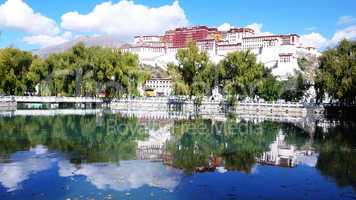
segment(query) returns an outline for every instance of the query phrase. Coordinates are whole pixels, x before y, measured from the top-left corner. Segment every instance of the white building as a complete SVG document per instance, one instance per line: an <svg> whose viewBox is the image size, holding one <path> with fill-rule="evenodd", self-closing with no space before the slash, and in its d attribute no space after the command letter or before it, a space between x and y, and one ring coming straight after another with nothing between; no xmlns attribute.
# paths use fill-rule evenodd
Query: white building
<svg viewBox="0 0 356 200"><path fill-rule="evenodd" d="M256 35L252 29L246 28L233 28L228 31L220 32L220 38L211 38L196 40L196 43L199 50L207 52L209 56L214 63L217 63L225 57L229 53L236 51L252 51L256 56L258 61L264 64L267 68L271 68L273 74L281 79L286 79L289 75L294 75L295 71L300 70L298 64L298 58L306 54L318 56L319 54L314 47L303 47L299 40L300 38L297 34L275 35L266 35L260 36ZM134 44L123 47L123 50L138 54L141 63L164 68L169 62L177 63L176 54L180 48L174 48L171 44L164 42L161 36L136 36Z"/></svg>
<svg viewBox="0 0 356 200"><path fill-rule="evenodd" d="M254 36L255 34L253 29L247 28L232 28L228 31L224 32L221 33L223 42L224 41L228 41L229 44L236 44L240 43L240 45L243 41L243 38L248 37Z"/></svg>
<svg viewBox="0 0 356 200"><path fill-rule="evenodd" d="M137 44L143 44L152 43L150 44L160 43L161 41L161 36L149 35L151 36L135 36L134 39L134 43Z"/></svg>
<svg viewBox="0 0 356 200"><path fill-rule="evenodd" d="M172 92L172 86L171 79L167 78L153 78L149 80L147 80L143 86L143 90L153 90L156 94L156 96L170 96L170 95Z"/></svg>
<svg viewBox="0 0 356 200"><path fill-rule="evenodd" d="M219 43L216 48L217 48L216 51L216 55L222 57L222 56L226 56L229 53L237 51L241 51L242 49L241 43L232 44L228 43Z"/></svg>

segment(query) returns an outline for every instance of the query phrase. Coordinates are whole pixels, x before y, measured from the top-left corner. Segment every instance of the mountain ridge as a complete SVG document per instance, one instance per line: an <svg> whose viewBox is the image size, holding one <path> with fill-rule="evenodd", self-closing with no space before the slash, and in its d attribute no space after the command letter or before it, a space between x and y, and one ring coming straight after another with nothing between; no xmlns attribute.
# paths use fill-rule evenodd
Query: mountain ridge
<svg viewBox="0 0 356 200"><path fill-rule="evenodd" d="M116 37L108 35L104 35L106 36L82 36L70 41L59 44L31 51L35 54L40 56L41 57L47 57L49 54L54 53L59 53L67 50L74 46L76 44L82 42L85 46L90 47L95 46L99 46L113 48L119 48L126 43Z"/></svg>

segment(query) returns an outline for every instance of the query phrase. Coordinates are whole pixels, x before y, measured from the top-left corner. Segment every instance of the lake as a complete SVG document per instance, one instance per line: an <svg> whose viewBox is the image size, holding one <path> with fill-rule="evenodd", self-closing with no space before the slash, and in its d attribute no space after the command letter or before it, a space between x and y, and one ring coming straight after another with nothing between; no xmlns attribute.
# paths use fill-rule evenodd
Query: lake
<svg viewBox="0 0 356 200"><path fill-rule="evenodd" d="M81 115L72 114L45 116L0 116L0 199L109 199L181 199L185 200L256 199L297 199L356 199L356 123L343 121L336 122L314 121L305 122L276 120L246 119L235 116L212 117L196 116L178 118L168 114L163 117L134 116L110 112L98 112L93 114Z"/></svg>

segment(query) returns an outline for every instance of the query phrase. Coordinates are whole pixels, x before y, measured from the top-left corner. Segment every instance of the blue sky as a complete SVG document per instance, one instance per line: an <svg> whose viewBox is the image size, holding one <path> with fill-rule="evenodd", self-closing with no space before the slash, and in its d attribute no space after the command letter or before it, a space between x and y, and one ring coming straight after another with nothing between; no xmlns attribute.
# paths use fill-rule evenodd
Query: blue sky
<svg viewBox="0 0 356 200"><path fill-rule="evenodd" d="M175 5L174 0L136 0L131 5L114 6L120 2L114 0L104 10L104 14L99 12L90 16L94 8L106 1L94 0L12 0L13 7L6 1L0 0L0 29L2 33L0 40L0 47L12 45L24 49L32 49L69 40L81 35L96 34L100 35L109 34L116 35L126 40L139 32L150 34L162 33L168 27L183 25L200 25L219 26L224 23L228 23L234 26L245 26L253 24L259 28L262 28L261 32L282 33L296 33L302 35L304 40L321 48L331 44L343 37L356 38L356 0L299 0L283 1L279 0L271 1L256 1L222 0L218 1L208 0L203 1L181 0ZM140 7L150 9L155 7L157 11L147 11L146 15L136 13ZM70 12L77 12L77 15L68 15L63 24L62 16ZM24 19L11 19L15 16L24 16ZM164 10L161 6L168 6L170 10ZM148 19L140 25L140 19ZM31 30L29 26L42 28ZM151 24L152 28L143 27L147 24ZM39 19L33 15L41 15L43 18ZM48 31L47 26L51 26L52 31ZM138 15L138 19L131 19ZM122 28L116 28L123 24ZM32 10L33 16L28 9ZM24 9L17 9L23 6Z"/></svg>

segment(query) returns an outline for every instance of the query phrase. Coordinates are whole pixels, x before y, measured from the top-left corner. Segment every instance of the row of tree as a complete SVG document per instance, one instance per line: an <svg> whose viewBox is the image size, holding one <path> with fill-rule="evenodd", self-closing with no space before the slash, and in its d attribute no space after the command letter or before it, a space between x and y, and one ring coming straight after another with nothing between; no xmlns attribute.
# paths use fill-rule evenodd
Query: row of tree
<svg viewBox="0 0 356 200"><path fill-rule="evenodd" d="M189 95L199 97L209 94L214 86L218 86L223 93L232 104L237 98L242 99L246 97L254 98L259 97L269 101L279 99L283 99L287 101L298 101L306 97L306 92L311 86L315 86L317 103L326 100L347 104L356 104L356 41L342 40L336 47L327 49L315 62L317 65L314 69L311 59L302 58L298 60L299 67L301 71L290 77L286 80L279 80L271 74L271 70L256 61L256 56L249 51L235 52L229 54L217 65L212 64L206 52L200 52L194 43L190 44L187 49L180 50L177 54L178 65L170 64L167 71L174 81L174 90L176 95Z"/></svg>
<svg viewBox="0 0 356 200"><path fill-rule="evenodd" d="M300 72L296 77L291 77L285 81L279 81L272 75L271 70L266 68L263 64L257 62L256 56L252 52L248 51L237 52L229 53L219 64L215 65L211 62L206 52L201 52L194 43L191 43L187 49L179 50L176 57L178 61L178 65L172 64L168 65L168 73L172 78L174 82L173 88L176 95L189 95L199 97L210 94L213 87L218 86L223 93L232 104L237 98L242 99L248 97L252 98L259 97L269 101L278 99L282 97L289 101L301 100L306 89L308 89L308 84Z"/></svg>
<svg viewBox="0 0 356 200"><path fill-rule="evenodd" d="M138 87L151 76L148 72L140 68L138 57L136 55L112 49L100 47L86 47L80 43L69 50L61 53L51 54L45 59L33 55L29 52L23 51L13 48L0 49L0 92L9 95L22 95L25 93L33 93L37 90L41 96L53 95L56 96L94 96L104 92L106 96L113 97L117 97L125 95L139 95Z"/></svg>

